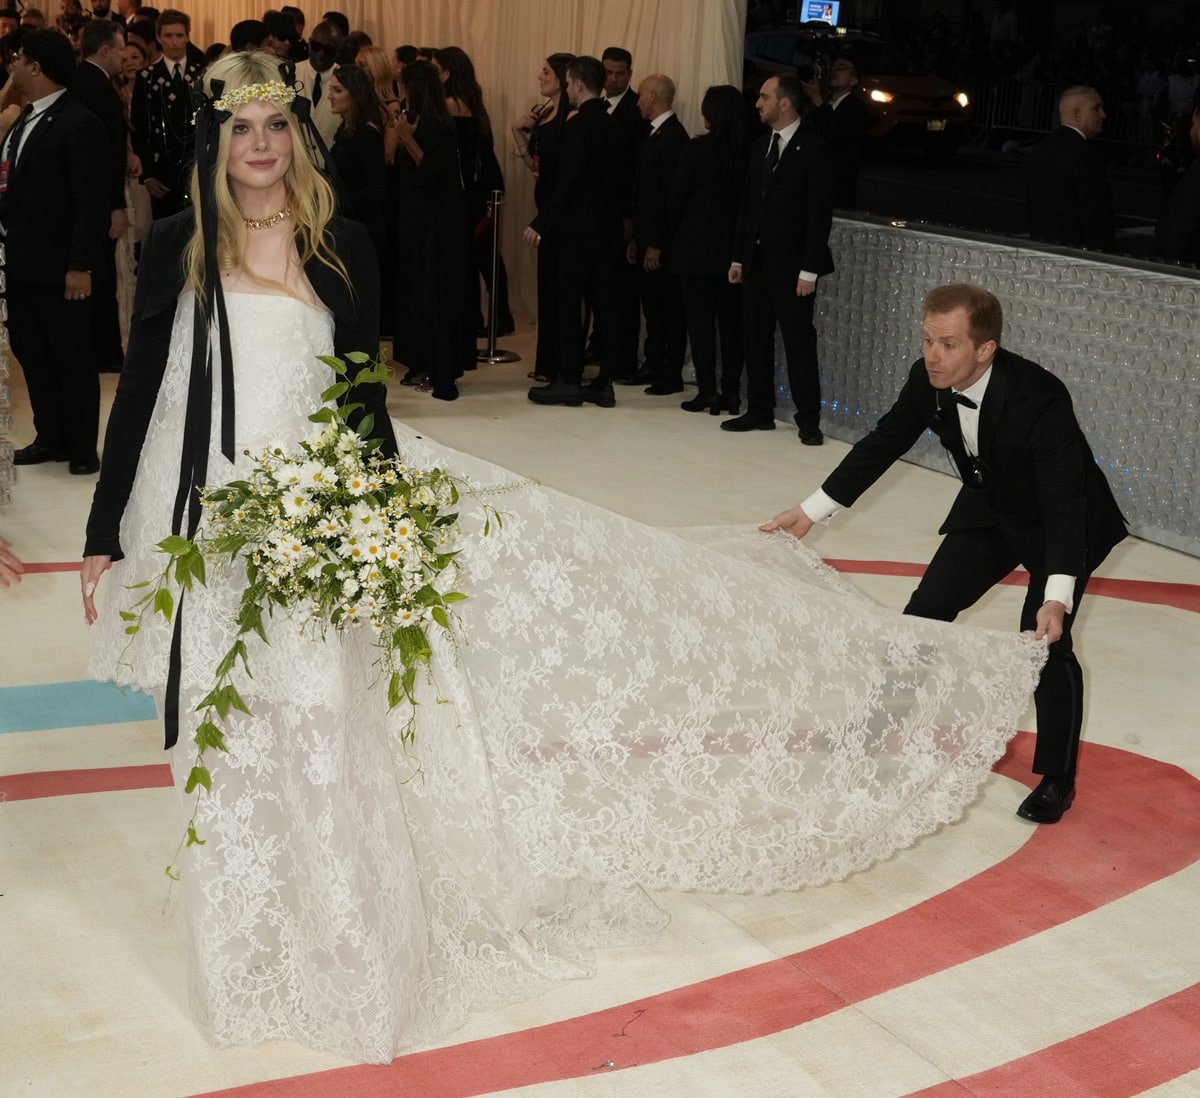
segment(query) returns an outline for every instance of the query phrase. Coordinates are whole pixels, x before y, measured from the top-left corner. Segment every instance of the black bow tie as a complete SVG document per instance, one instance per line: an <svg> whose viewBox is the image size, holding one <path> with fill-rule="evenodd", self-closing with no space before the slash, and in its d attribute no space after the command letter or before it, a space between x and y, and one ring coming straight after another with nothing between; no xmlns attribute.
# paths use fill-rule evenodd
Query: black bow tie
<svg viewBox="0 0 1200 1098"><path fill-rule="evenodd" d="M959 392L953 392L953 399L956 404L972 409L978 409L978 403Z"/></svg>

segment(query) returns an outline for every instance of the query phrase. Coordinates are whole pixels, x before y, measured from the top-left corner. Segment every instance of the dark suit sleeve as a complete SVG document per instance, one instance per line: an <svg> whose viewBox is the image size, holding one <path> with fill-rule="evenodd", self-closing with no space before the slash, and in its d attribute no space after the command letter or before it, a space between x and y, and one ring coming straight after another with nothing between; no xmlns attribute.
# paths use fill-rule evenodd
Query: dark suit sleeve
<svg viewBox="0 0 1200 1098"><path fill-rule="evenodd" d="M106 430L101 471L87 523L84 556L107 555L119 561L124 555L119 543L120 524L133 483L143 445L165 371L174 319L174 309L162 306L172 304L183 282L179 263L179 236L170 232L170 221L153 226L142 248L126 358ZM176 293L163 292L164 284L172 284Z"/></svg>
<svg viewBox="0 0 1200 1098"><path fill-rule="evenodd" d="M828 243L832 227L835 177L834 161L831 148L827 142L818 136L811 144L807 196L807 216L800 270L821 274L827 269Z"/></svg>
<svg viewBox="0 0 1200 1098"><path fill-rule="evenodd" d="M125 208L125 184L127 125L121 100L101 70L89 62L81 62L71 86L71 94L99 118L105 130L108 146L108 191L109 211Z"/></svg>
<svg viewBox="0 0 1200 1098"><path fill-rule="evenodd" d="M731 262L745 265L746 261L749 202L757 200L751 197L761 188L762 159L759 155L759 142L755 142L751 147L742 192L738 204L731 250Z"/></svg>
<svg viewBox="0 0 1200 1098"><path fill-rule="evenodd" d="M669 131L648 139L646 145L647 150L652 145L658 145L651 168L650 177L645 183L648 190L644 207L642 235L638 242L640 247L654 247L664 250L669 247L671 236L668 209L669 197L677 167L687 142L687 134L677 119L672 119L676 124Z"/></svg>
<svg viewBox="0 0 1200 1098"><path fill-rule="evenodd" d="M1093 142L1087 142L1084 155L1075 160L1075 182L1074 193L1079 204L1082 223L1084 245L1089 248L1111 251L1115 245L1114 206L1103 155Z"/></svg>
<svg viewBox="0 0 1200 1098"><path fill-rule="evenodd" d="M1200 164L1194 164L1177 184L1168 201L1166 209L1156 228L1155 237L1158 253L1169 262L1197 262L1200 258Z"/></svg>
<svg viewBox="0 0 1200 1098"><path fill-rule="evenodd" d="M554 190L530 225L541 236L552 234L557 228L569 204L572 193L578 185L587 167L587 128L582 119L578 117L567 120L562 129L557 176Z"/></svg>
<svg viewBox="0 0 1200 1098"><path fill-rule="evenodd" d="M105 262L102 247L108 222L108 196L105 186L105 134L99 118L79 106L73 106L79 112L67 143L66 160L72 207L71 236L68 254L67 270L92 272L100 269Z"/></svg>
<svg viewBox="0 0 1200 1098"><path fill-rule="evenodd" d="M828 496L842 506L849 507L899 459L913 446L927 428L934 425L937 409L936 396L927 379L922 359L911 368L909 378L893 406L872 431L858 442L821 486Z"/></svg>

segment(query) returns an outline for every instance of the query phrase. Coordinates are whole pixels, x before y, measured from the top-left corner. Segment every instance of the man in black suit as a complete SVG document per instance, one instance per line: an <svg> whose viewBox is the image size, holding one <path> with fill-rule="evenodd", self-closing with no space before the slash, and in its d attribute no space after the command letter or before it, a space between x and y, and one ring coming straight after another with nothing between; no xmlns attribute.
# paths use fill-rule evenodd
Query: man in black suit
<svg viewBox="0 0 1200 1098"><path fill-rule="evenodd" d="M656 74L644 78L638 86L637 105L641 116L650 126L639 156L635 177L633 205L634 236L627 246L626 260L638 269L641 306L645 319L644 367L653 379L644 392L651 395L667 395L683 391L682 371L687 342L686 324L678 279L667 270L665 256L671 232L668 208L675 172L689 135L673 110L676 86L667 76Z"/></svg>
<svg viewBox="0 0 1200 1098"><path fill-rule="evenodd" d="M529 399L537 404L578 406L585 401L609 408L615 403L605 362L598 377L586 387L582 383L584 351L583 300L590 299L602 346L611 347L613 319L613 282L622 260L622 211L625 199L626 145L600 94L603 84L603 67L597 58L585 56L574 59L566 68L566 95L575 112L562 126L558 173L554 190L522 236L528 245L539 246L543 236L555 238L558 261L554 279L559 376L549 385L529 389Z"/></svg>
<svg viewBox="0 0 1200 1098"><path fill-rule="evenodd" d="M8 322L12 348L26 378L36 433L34 442L16 451L13 462L21 466L67 460L70 473L84 475L98 471L99 380L91 348L92 274L105 262L104 243L109 222L105 133L99 118L66 94L76 64L70 41L55 29L26 32L11 68L15 89L30 101L0 146L0 225L5 241Z"/></svg>
<svg viewBox="0 0 1200 1098"><path fill-rule="evenodd" d="M859 441L814 495L761 527L804 537L814 525L853 503L930 428L940 435L964 483L939 532L945 536L904 612L949 622L1020 564L1029 571L1029 583L1020 625L1048 643L1048 658L1035 693L1037 737L1033 768L1043 779L1018 809L1018 816L1039 823L1056 823L1073 801L1077 755L1082 725L1083 675L1072 648L1071 631L1089 576L1126 533L1125 522L1074 415L1069 393L1061 381L1039 366L999 347L1003 315L998 299L979 287L961 284L937 287L926 296L923 332L924 357L914 364L894 406L869 435Z"/></svg>
<svg viewBox="0 0 1200 1098"><path fill-rule="evenodd" d="M159 60L138 74L131 101L131 119L134 151L141 163L143 172L141 179L151 197L153 217L158 219L178 212L189 205L187 167L194 153L194 107L192 101L192 86L202 73L205 59L202 52L190 48L190 16L180 11L166 8L157 19L156 32L163 53Z"/></svg>
<svg viewBox="0 0 1200 1098"><path fill-rule="evenodd" d="M82 57L69 86L71 96L95 113L104 126L107 137L107 190L110 220L104 267L93 272L93 348L101 370L120 370L123 355L116 295L115 264L116 241L129 229L125 195L128 129L123 106L111 80L120 72L125 38L123 27L110 19L93 19L84 26L80 39Z"/></svg>
<svg viewBox="0 0 1200 1098"><path fill-rule="evenodd" d="M1030 234L1033 239L1079 247L1109 251L1114 248L1114 220L1113 203L1103 156L1094 143L1101 131L1105 117L1101 96L1094 88L1077 86L1065 90L1059 100L1060 126L1037 145L1031 155L1027 179L1027 208Z"/></svg>
<svg viewBox="0 0 1200 1098"><path fill-rule="evenodd" d="M869 129L872 121L869 109L857 89L859 81L856 66L849 58L837 58L830 67L826 94L822 95L818 85L813 120L814 126L829 144L833 152L835 172L834 205L837 209L854 210L858 208L857 181Z"/></svg>
<svg viewBox="0 0 1200 1098"><path fill-rule="evenodd" d="M624 238L627 249L633 239L632 200L635 168L647 133L647 124L638 107L636 92L631 90L632 54L619 46L608 46L601 55L604 74L604 100L608 112L624 136L625 146L624 158L626 198L622 211ZM615 344L602 348L594 332L589 361L598 357L603 358L608 375L619 384L644 384L654 380L650 371L639 366L637 357L641 320L639 305L639 279L637 266L622 263L617 269L611 291L611 307L616 311L611 327Z"/></svg>
<svg viewBox="0 0 1200 1098"><path fill-rule="evenodd" d="M833 157L827 142L801 119L808 100L798 79L787 74L765 80L757 102L759 117L770 130L752 144L728 277L732 284L742 283L748 413L722 422L721 428L734 432L775 428L775 332L777 324L783 335L792 398L801 441L806 445L820 445L824 439L819 426L821 402L814 311L818 277L834 271L828 240L832 224L834 173Z"/></svg>

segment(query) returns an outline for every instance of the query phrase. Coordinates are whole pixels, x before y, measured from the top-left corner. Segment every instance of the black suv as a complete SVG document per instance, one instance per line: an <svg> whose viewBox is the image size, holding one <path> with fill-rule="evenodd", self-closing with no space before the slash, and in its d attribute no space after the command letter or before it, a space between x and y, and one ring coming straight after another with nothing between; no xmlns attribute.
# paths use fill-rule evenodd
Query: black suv
<svg viewBox="0 0 1200 1098"><path fill-rule="evenodd" d="M860 79L856 92L868 106L874 120L869 136L880 141L921 146L936 154L950 155L965 142L971 113L968 95L939 77L924 73L901 51L877 35L861 31L831 28L824 24L809 24L799 27L753 32L745 37L745 67L746 91L756 93L763 79L789 71L807 78L813 71L819 77L835 59L845 57L854 62Z"/></svg>

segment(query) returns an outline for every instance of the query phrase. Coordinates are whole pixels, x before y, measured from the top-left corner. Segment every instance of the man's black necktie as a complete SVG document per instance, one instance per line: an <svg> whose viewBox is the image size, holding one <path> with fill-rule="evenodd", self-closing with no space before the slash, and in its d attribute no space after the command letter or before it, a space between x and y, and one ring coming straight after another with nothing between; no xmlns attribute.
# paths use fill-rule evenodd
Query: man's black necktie
<svg viewBox="0 0 1200 1098"><path fill-rule="evenodd" d="M765 162L763 176L763 191L765 192L772 178L780 158L780 140L778 132L773 132L769 149Z"/></svg>
<svg viewBox="0 0 1200 1098"><path fill-rule="evenodd" d="M314 77L312 100L314 106L320 102L322 91L322 74L318 72Z"/></svg>
<svg viewBox="0 0 1200 1098"><path fill-rule="evenodd" d="M9 162L10 170L16 161L23 132L34 112L33 103L28 103L23 109L10 130L7 148L7 158Z"/></svg>

